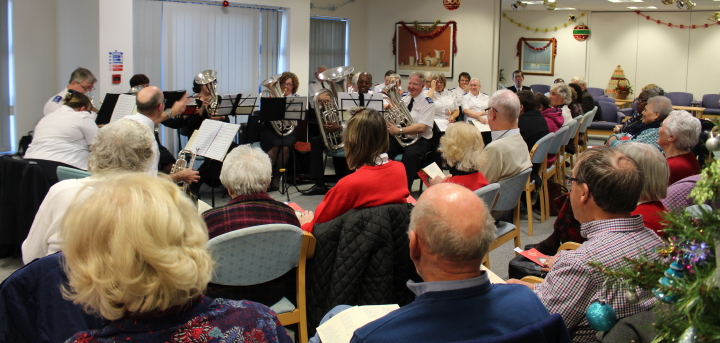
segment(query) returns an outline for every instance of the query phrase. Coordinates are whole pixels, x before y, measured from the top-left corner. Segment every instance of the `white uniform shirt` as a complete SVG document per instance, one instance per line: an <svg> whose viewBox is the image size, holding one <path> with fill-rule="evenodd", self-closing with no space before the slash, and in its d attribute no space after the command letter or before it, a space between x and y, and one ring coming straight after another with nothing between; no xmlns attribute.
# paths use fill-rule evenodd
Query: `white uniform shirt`
<svg viewBox="0 0 720 343"><path fill-rule="evenodd" d="M434 113L434 104L433 100L426 96L425 92L421 92L418 96L414 98L413 107L411 111L411 116L415 124L424 124L428 126L421 136L426 139L431 139L433 135ZM405 92L402 99L406 107L409 105L412 98L409 92Z"/></svg>
<svg viewBox="0 0 720 343"><path fill-rule="evenodd" d="M466 93L462 98L462 104L463 110L468 109L475 111L482 111L488 108L489 97L487 94L481 93L475 96L471 93ZM475 119L466 115L466 121L469 122Z"/></svg>
<svg viewBox="0 0 720 343"><path fill-rule="evenodd" d="M373 89L371 90L375 93L381 93L383 89L386 85L384 83L380 83L380 84L375 85Z"/></svg>
<svg viewBox="0 0 720 343"><path fill-rule="evenodd" d="M93 142L98 130L92 114L84 111L78 112L68 106L62 105L58 110L42 118L35 128L33 140L25 155L25 159L37 159L61 162L86 171L89 155L89 147Z"/></svg>
<svg viewBox="0 0 720 343"><path fill-rule="evenodd" d="M65 96L68 92L68 88L66 88L48 100L44 106L43 115L46 116L51 113L54 112L62 106L63 106L63 101Z"/></svg>
<svg viewBox="0 0 720 343"><path fill-rule="evenodd" d="M308 98L309 106L314 108L314 94L324 88L326 88L329 86L328 82L327 82L314 81L309 84L308 90L309 88L309 94Z"/></svg>
<svg viewBox="0 0 720 343"><path fill-rule="evenodd" d="M455 95L456 99L462 99L463 95L467 93L467 92L460 87L457 87L449 90Z"/></svg>
<svg viewBox="0 0 720 343"><path fill-rule="evenodd" d="M450 113L458 109L456 101L455 94L446 89L440 92L436 91L434 93L434 106L435 118L440 119L447 119L448 109Z"/></svg>
<svg viewBox="0 0 720 343"><path fill-rule="evenodd" d="M157 176L160 157L159 147L155 139L153 139L153 156L152 163L148 167L145 172L152 176ZM154 133L155 123L151 119L144 115L140 113L136 113L125 117L122 120L128 119L137 121L145 125L154 138Z"/></svg>

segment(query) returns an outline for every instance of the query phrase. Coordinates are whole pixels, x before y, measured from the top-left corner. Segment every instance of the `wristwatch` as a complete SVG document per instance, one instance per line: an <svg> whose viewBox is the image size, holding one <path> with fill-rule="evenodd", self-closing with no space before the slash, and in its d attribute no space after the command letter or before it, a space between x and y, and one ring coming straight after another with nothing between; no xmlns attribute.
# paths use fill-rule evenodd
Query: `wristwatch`
<svg viewBox="0 0 720 343"><path fill-rule="evenodd" d="M172 114L172 109L170 108L166 108L164 111L167 115L169 118L173 118L174 116Z"/></svg>
<svg viewBox="0 0 720 343"><path fill-rule="evenodd" d="M399 135L403 135L403 128L401 127L399 127Z"/></svg>

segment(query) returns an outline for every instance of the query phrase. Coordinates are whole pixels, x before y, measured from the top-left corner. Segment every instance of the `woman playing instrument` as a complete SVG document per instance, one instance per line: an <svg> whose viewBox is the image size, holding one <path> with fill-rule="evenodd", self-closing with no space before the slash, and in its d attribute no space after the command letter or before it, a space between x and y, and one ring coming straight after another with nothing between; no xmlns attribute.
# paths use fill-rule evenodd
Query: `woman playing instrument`
<svg viewBox="0 0 720 343"><path fill-rule="evenodd" d="M290 157L291 149L295 144L297 140L294 131L284 136L278 133L271 122L264 122L259 134L261 147L269 156L273 167L271 183L267 191L278 191L281 174L278 169L284 169ZM284 97L298 96L297 91L299 87L299 80L296 74L289 72L284 72L278 79L279 84ZM289 121L285 121L286 126Z"/></svg>
<svg viewBox="0 0 720 343"><path fill-rule="evenodd" d="M482 152L484 148L484 144L482 136L479 130L473 125L469 123L460 122L448 126L444 136L440 140L440 145L438 149L440 151L450 167L450 174L443 177L436 177L430 180L430 186L444 182L456 183L473 191L488 185L488 182L482 173L478 171L479 167L485 162L482 156Z"/></svg>
<svg viewBox="0 0 720 343"><path fill-rule="evenodd" d="M389 146L389 136L387 132L387 123L381 114L373 109L363 108L348 120L343 137L348 167L357 171L342 178L334 188L330 189L316 209L315 213L306 210L299 218L303 230L312 232L315 224L328 222L352 209L380 206L385 204L404 203L410 194L406 187L399 187L407 184L407 178L403 164L399 162L388 160L388 156L385 152Z"/></svg>

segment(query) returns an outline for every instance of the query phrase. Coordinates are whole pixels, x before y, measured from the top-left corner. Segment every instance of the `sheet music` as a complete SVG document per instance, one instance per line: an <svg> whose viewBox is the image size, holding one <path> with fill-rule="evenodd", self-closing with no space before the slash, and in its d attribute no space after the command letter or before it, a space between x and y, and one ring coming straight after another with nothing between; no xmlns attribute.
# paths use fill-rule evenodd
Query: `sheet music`
<svg viewBox="0 0 720 343"><path fill-rule="evenodd" d="M473 119L471 119L470 122L481 132L490 132L491 130L488 124L484 124L477 120Z"/></svg>
<svg viewBox="0 0 720 343"><path fill-rule="evenodd" d="M251 115L255 109L258 96L250 96L239 99L238 105L235 113L239 115Z"/></svg>
<svg viewBox="0 0 720 343"><path fill-rule="evenodd" d="M339 105L342 110L346 111L353 107L360 106L359 94L357 93L340 92L338 95ZM374 109L378 111L382 111L383 103L383 94L377 93L371 94L364 94L364 105L365 107Z"/></svg>
<svg viewBox="0 0 720 343"><path fill-rule="evenodd" d="M120 94L117 101L112 113L110 123L114 122L127 116L132 115L136 113L136 97L132 95L124 94Z"/></svg>
<svg viewBox="0 0 720 343"><path fill-rule="evenodd" d="M223 161L229 147L241 125L221 122L214 120L204 120L190 149L192 151L199 148L198 155L217 160Z"/></svg>
<svg viewBox="0 0 720 343"><path fill-rule="evenodd" d="M450 124L448 119L434 119L435 123L438 127L438 128L441 132L445 132L449 124Z"/></svg>
<svg viewBox="0 0 720 343"><path fill-rule="evenodd" d="M307 100L307 97L286 97L286 107L285 120L302 120L304 112L304 105Z"/></svg>
<svg viewBox="0 0 720 343"><path fill-rule="evenodd" d="M346 343L350 341L356 329L360 328L366 324L384 316L400 307L396 304L392 305L374 305L356 306L343 311L330 319L318 327L317 331L323 343Z"/></svg>

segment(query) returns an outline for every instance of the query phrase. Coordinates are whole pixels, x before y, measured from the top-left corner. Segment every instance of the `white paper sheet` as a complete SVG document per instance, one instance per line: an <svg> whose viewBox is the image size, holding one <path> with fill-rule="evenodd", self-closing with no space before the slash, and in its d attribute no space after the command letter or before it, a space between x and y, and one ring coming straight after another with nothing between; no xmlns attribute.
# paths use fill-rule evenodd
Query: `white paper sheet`
<svg viewBox="0 0 720 343"><path fill-rule="evenodd" d="M470 122L481 132L490 132L491 130L488 124L484 124L477 120L473 119L471 119Z"/></svg>
<svg viewBox="0 0 720 343"><path fill-rule="evenodd" d="M110 123L114 122L127 116L132 115L136 113L136 97L133 95L124 94L120 94L117 101L112 113Z"/></svg>
<svg viewBox="0 0 720 343"><path fill-rule="evenodd" d="M496 284L502 284L506 283L505 281L483 265L482 264L480 269L487 272L491 283Z"/></svg>
<svg viewBox="0 0 720 343"><path fill-rule="evenodd" d="M317 331L323 343L345 343L350 342L355 330L399 308L397 304L391 305L369 305L352 307L336 315L318 327Z"/></svg>
<svg viewBox="0 0 720 343"><path fill-rule="evenodd" d="M428 174L430 180L436 177L444 177L444 174L441 169L437 164L437 163L433 162L433 163L429 165L422 169Z"/></svg>
<svg viewBox="0 0 720 343"><path fill-rule="evenodd" d="M436 124L441 132L445 132L447 128L450 123L449 123L448 119L436 119L438 118L434 119Z"/></svg>
<svg viewBox="0 0 720 343"><path fill-rule="evenodd" d="M229 147L241 125L221 122L214 120L204 120L194 141L190 148L191 151L198 149L198 155L217 160L223 161Z"/></svg>

